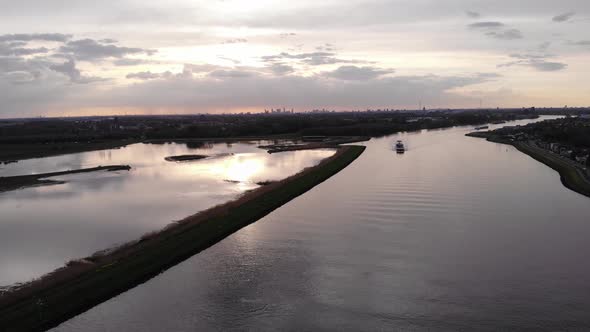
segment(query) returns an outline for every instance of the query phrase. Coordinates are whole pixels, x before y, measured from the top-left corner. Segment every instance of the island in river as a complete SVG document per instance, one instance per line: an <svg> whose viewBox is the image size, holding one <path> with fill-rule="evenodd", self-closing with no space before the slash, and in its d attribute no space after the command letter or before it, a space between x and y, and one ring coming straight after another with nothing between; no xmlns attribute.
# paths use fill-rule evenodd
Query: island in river
<svg viewBox="0 0 590 332"><path fill-rule="evenodd" d="M166 161L177 162L193 161L207 158L209 156L203 155L180 155L178 156L170 156L165 158Z"/></svg>

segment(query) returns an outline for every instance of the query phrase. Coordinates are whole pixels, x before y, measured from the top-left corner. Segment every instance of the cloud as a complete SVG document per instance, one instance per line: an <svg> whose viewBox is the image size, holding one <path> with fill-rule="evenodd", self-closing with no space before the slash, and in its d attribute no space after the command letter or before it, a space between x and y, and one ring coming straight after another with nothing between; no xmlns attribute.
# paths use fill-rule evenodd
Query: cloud
<svg viewBox="0 0 590 332"><path fill-rule="evenodd" d="M3 105L0 109L0 117L17 117L47 114L51 105L56 105L66 100L72 102L68 91L76 90L73 86L66 88L65 79L61 74L54 73L42 79L37 79L28 72L10 72L0 76L0 99Z"/></svg>
<svg viewBox="0 0 590 332"><path fill-rule="evenodd" d="M529 60L533 59L537 60L542 59L546 59L552 57L551 55L545 54L520 54L516 53L514 54L510 54L509 57L517 59L525 60Z"/></svg>
<svg viewBox="0 0 590 332"><path fill-rule="evenodd" d="M472 29L491 29L500 28L505 26L503 23L494 21L488 21L484 22L480 22L469 24L468 27Z"/></svg>
<svg viewBox="0 0 590 332"><path fill-rule="evenodd" d="M71 59L66 62L62 64L53 65L48 68L54 71L63 74L70 78L70 81L76 83L85 84L104 80L103 78L83 76L78 68L77 70L75 60Z"/></svg>
<svg viewBox="0 0 590 332"><path fill-rule="evenodd" d="M239 64L242 62L239 60L233 59L228 57L222 56L218 56L219 59L224 60L230 62L235 65Z"/></svg>
<svg viewBox="0 0 590 332"><path fill-rule="evenodd" d="M556 62L538 61L532 61L529 65L539 71L550 72L554 71L558 71L566 69L568 65L563 63Z"/></svg>
<svg viewBox="0 0 590 332"><path fill-rule="evenodd" d="M10 42L0 42L3 43L7 43L8 46L12 48L18 47L22 47L27 45L27 42L23 41L12 41Z"/></svg>
<svg viewBox="0 0 590 332"><path fill-rule="evenodd" d="M145 71L147 72L143 72L131 73L127 75L126 76L127 79L131 79L146 80L163 78L168 77L172 75L172 73L168 71L164 73L153 73L149 71Z"/></svg>
<svg viewBox="0 0 590 332"><path fill-rule="evenodd" d="M513 40L520 39L524 38L521 31L517 29L510 29L501 32L491 31L486 33L486 35L497 39L506 40Z"/></svg>
<svg viewBox="0 0 590 332"><path fill-rule="evenodd" d="M495 73L477 73L472 76L483 80L491 80L503 77L501 74Z"/></svg>
<svg viewBox="0 0 590 332"><path fill-rule="evenodd" d="M186 64L180 73L167 72L157 73L149 71L127 74L128 79L136 81L132 84L103 86L99 89L87 84L70 84L97 82L100 78L84 76L77 67L75 59L69 59L61 64L43 60L26 60L14 57L9 61L0 57L0 72L11 72L0 77L0 94L3 104L0 114L16 116L73 110L77 112L84 108L103 109L108 113L116 112L118 107L141 109L148 112L197 112L236 109L250 107L266 107L270 105L288 105L299 108L336 107L343 109L363 108L376 106L403 107L414 105L418 97L426 103L444 105L465 105L467 98L450 91L458 88L493 80L498 75L484 74L461 76L437 76L433 75L392 77L393 70L371 67L342 66L335 70L309 76L298 75L291 66L275 61L262 68L240 67L229 68L211 64Z"/></svg>
<svg viewBox="0 0 590 332"><path fill-rule="evenodd" d="M342 66L337 69L333 71L325 73L325 76L341 80L348 80L361 81L374 79L384 75L389 74L394 72L394 70L388 69L383 69L367 66L363 67L351 66Z"/></svg>
<svg viewBox="0 0 590 332"><path fill-rule="evenodd" d="M241 79L254 76L259 76L271 74L278 76L283 76L295 72L294 67L278 63L274 63L266 67L261 68L240 66L234 67L227 67L211 64L185 64L181 73L175 74L169 71L160 73L156 73L149 71L130 73L126 75L127 79L143 80L170 79L185 79L196 78L192 75L197 75L201 78L207 77L215 79Z"/></svg>
<svg viewBox="0 0 590 332"><path fill-rule="evenodd" d="M297 34L292 32L290 33L280 33L279 37L280 36L282 38L287 38L297 36Z"/></svg>
<svg viewBox="0 0 590 332"><path fill-rule="evenodd" d="M243 43L247 43L248 41L247 39L241 38L238 38L234 39L230 39L226 40L221 44L232 44Z"/></svg>
<svg viewBox="0 0 590 332"><path fill-rule="evenodd" d="M71 54L77 59L87 61L99 60L107 58L122 58L128 55L145 54L152 55L156 52L154 50L139 48L121 47L111 44L104 44L92 39L83 39L79 40L71 41L59 48L60 52Z"/></svg>
<svg viewBox="0 0 590 332"><path fill-rule="evenodd" d="M504 67L521 66L529 67L534 69L538 71L547 72L551 72L565 70L568 66L567 64L553 61L547 61L547 59L552 58L552 55L542 54L537 55L533 54L511 54L510 57L517 60L506 63L500 64L496 67L500 68Z"/></svg>
<svg viewBox="0 0 590 332"><path fill-rule="evenodd" d="M318 52L308 53L292 54L284 52L281 53L277 55L263 56L262 59L264 61L272 61L286 59L297 59L301 60L310 58L315 57L327 57L335 55L334 53L326 52Z"/></svg>
<svg viewBox="0 0 590 332"><path fill-rule="evenodd" d="M553 17L553 22L557 22L559 23L568 21L577 13L573 12L567 12Z"/></svg>
<svg viewBox="0 0 590 332"><path fill-rule="evenodd" d="M578 46L590 46L590 40L582 40L580 41L574 42L570 42L571 45Z"/></svg>
<svg viewBox="0 0 590 332"><path fill-rule="evenodd" d="M33 48L22 48L20 43L10 43L0 42L0 56L22 56L38 54L43 54L49 52L49 49L45 47Z"/></svg>
<svg viewBox="0 0 590 332"><path fill-rule="evenodd" d="M551 47L552 43L550 42L545 42L543 43L538 46L539 51L544 52L546 51Z"/></svg>
<svg viewBox="0 0 590 332"><path fill-rule="evenodd" d="M125 87L116 87L97 97L93 106L108 109L115 107L135 107L147 110L185 112L208 111L258 107L263 108L272 105L285 105L298 108L333 107L348 109L378 106L399 107L413 106L419 98L431 105L437 104L444 105L466 103L465 98L450 91L451 90L489 81L493 79L484 75L458 76L443 76L429 75L421 76L377 77L371 74L372 79L362 80L335 79L321 75L309 76L291 75L282 77L252 74L246 75L239 74L239 79L235 78L236 71L227 71L222 75L195 77L179 79L175 77L145 81Z"/></svg>
<svg viewBox="0 0 590 332"><path fill-rule="evenodd" d="M50 75L52 71L48 68L52 63L43 58L36 58L28 59L17 56L0 56L0 82L3 81L13 84L14 83L21 84L41 80ZM56 80L58 83L60 80Z"/></svg>
<svg viewBox="0 0 590 332"><path fill-rule="evenodd" d="M40 76L33 73L25 71L15 71L11 72L3 73L2 78L5 80L14 84L20 84L29 83L33 81L39 77Z"/></svg>
<svg viewBox="0 0 590 332"><path fill-rule="evenodd" d="M71 35L56 33L43 33L41 34L10 34L0 35L0 41L22 41L26 42L33 41L41 41L62 42L66 42L73 36Z"/></svg>
<svg viewBox="0 0 590 332"><path fill-rule="evenodd" d="M21 56L24 55L30 55L48 53L49 49L45 47L41 47L37 48L16 48L12 50L13 55Z"/></svg>
<svg viewBox="0 0 590 332"><path fill-rule="evenodd" d="M342 63L357 64L368 63L367 61L359 60L351 60L341 59L334 56L337 54L330 52L319 51L315 52L294 54L283 52L277 55L264 56L260 59L265 62L282 61L286 59L297 60L304 64L314 66L334 64Z"/></svg>
<svg viewBox="0 0 590 332"><path fill-rule="evenodd" d="M480 13L473 11L468 10L467 12L466 10L466 15L471 18L478 18L482 15Z"/></svg>
<svg viewBox="0 0 590 332"><path fill-rule="evenodd" d="M159 73L155 73L150 71L146 71L126 74L126 79L144 80L142 81L161 79L188 79L193 78L193 74L210 74L213 72L223 70L226 68L224 67L215 65L205 64L200 65L190 64L185 64L183 68L182 72L176 74L169 71Z"/></svg>
<svg viewBox="0 0 590 332"><path fill-rule="evenodd" d="M113 64L116 66L134 66L147 63L149 62L146 60L140 59L120 58L122 59L117 59L113 61Z"/></svg>
<svg viewBox="0 0 590 332"><path fill-rule="evenodd" d="M296 70L291 66L279 63L273 63L268 67L271 71L273 73L276 75L284 75L292 73Z"/></svg>
<svg viewBox="0 0 590 332"><path fill-rule="evenodd" d="M220 70L227 69L227 67L211 64L184 64L184 71L187 71L195 74L208 73L216 70Z"/></svg>
<svg viewBox="0 0 590 332"><path fill-rule="evenodd" d="M318 52L319 51L331 52L335 50L334 47L334 45L330 43L325 43L324 45L318 46L315 48Z"/></svg>
<svg viewBox="0 0 590 332"><path fill-rule="evenodd" d="M244 70L233 70L235 69L230 70L220 69L221 70L216 70L209 73L209 77L222 79L231 78L233 79L238 78L245 78L257 75L255 72Z"/></svg>
<svg viewBox="0 0 590 332"><path fill-rule="evenodd" d="M485 31L485 35L496 39L507 40L522 39L523 37L522 32L517 29L509 29L502 31L489 31L492 30L497 30L506 26L504 23L495 21L487 21L485 22L479 22L470 24L467 26L471 29L482 29Z"/></svg>

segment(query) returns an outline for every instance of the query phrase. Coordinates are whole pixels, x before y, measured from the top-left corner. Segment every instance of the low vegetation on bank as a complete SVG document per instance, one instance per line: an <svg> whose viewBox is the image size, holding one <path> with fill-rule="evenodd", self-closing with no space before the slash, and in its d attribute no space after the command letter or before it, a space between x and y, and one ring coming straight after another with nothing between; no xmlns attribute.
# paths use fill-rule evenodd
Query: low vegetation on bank
<svg viewBox="0 0 590 332"><path fill-rule="evenodd" d="M147 280L212 245L245 226L256 221L339 172L361 155L366 147L360 146L343 146L332 156L324 160L319 164L278 182L272 182L242 196L236 200L207 210L178 222L156 233L147 235L135 242L82 259L73 261L66 266L40 279L24 285L0 296L0 325L7 331L38 331L50 328L80 313Z"/></svg>

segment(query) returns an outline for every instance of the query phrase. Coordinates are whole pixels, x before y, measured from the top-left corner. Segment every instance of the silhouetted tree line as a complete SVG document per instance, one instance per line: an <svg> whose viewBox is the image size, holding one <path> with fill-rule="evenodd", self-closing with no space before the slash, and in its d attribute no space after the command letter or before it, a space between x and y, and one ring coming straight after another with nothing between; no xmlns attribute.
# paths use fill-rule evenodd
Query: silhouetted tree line
<svg viewBox="0 0 590 332"><path fill-rule="evenodd" d="M530 134L547 142L554 142L564 144L569 146L585 148L590 148L590 119L572 118L567 118L563 119L551 120L532 124L523 127L522 131Z"/></svg>
<svg viewBox="0 0 590 332"><path fill-rule="evenodd" d="M141 116L50 119L15 120L0 122L0 143L43 143L90 142L128 139L215 138L295 134L295 135L356 136L380 136L402 131L410 131L424 129L434 129L454 126L475 125L497 121L504 121L535 117L536 113L530 110L476 110L466 111L406 112L400 111L317 113L230 115L160 116Z"/></svg>

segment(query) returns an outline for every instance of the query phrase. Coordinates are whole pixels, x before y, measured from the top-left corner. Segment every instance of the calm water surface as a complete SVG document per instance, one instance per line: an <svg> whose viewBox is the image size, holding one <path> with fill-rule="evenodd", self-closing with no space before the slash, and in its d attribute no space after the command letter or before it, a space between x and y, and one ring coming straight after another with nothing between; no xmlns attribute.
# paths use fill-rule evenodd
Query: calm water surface
<svg viewBox="0 0 590 332"><path fill-rule="evenodd" d="M400 134L367 142L367 151L349 167L327 181L264 218L155 278L59 326L56 331L312 330L390 331L395 330L475 330L494 331L510 329L551 330L590 329L590 265L586 262L590 249L590 200L563 187L556 172L510 147L463 136L469 128ZM390 151L396 139L404 139L409 149L404 156Z"/></svg>
<svg viewBox="0 0 590 332"><path fill-rule="evenodd" d="M290 152L270 155L258 148L258 144L269 144L269 141L233 144L205 144L191 148L184 144L136 144L120 149L90 152L22 161L15 164L3 165L0 176L38 173L117 164L129 164L134 168L129 172L100 172L63 176L54 179L67 180L66 184L31 188L0 194L0 286L30 280L62 266L71 259L85 257L97 251L138 238L145 233L159 229L170 223L215 205L231 200L247 190L257 187L256 182L282 179L316 163L335 152L330 150ZM191 162L177 163L164 161L164 157L182 154L204 154L218 157Z"/></svg>

